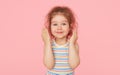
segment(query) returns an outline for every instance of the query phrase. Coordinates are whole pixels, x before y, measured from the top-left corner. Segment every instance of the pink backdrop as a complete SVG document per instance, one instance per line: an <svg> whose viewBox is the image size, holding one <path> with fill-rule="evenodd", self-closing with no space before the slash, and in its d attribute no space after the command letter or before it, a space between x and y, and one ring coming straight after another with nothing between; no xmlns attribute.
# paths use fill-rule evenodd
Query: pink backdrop
<svg viewBox="0 0 120 75"><path fill-rule="evenodd" d="M43 43L41 37L41 30L44 23L45 16L50 9L54 6L59 5L65 5L71 8L75 12L77 21L78 21L79 25L78 32L79 36L80 54L80 58L81 62L78 68L76 68L76 74L74 75L120 75L120 29L120 1L118 0L1 0L0 3L0 75L45 75L46 68L44 66L42 62L43 50Z"/></svg>

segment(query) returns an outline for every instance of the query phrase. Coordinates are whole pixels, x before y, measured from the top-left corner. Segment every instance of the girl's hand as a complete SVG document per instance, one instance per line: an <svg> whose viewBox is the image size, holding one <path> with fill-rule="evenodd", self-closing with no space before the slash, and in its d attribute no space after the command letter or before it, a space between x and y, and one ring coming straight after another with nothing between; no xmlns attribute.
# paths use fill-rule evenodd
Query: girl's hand
<svg viewBox="0 0 120 75"><path fill-rule="evenodd" d="M51 42L51 39L47 28L43 28L42 31L42 38L45 44L46 43Z"/></svg>
<svg viewBox="0 0 120 75"><path fill-rule="evenodd" d="M76 42L78 37L77 34L77 29L76 28L72 31L72 35L69 40L70 43L75 44L75 42Z"/></svg>

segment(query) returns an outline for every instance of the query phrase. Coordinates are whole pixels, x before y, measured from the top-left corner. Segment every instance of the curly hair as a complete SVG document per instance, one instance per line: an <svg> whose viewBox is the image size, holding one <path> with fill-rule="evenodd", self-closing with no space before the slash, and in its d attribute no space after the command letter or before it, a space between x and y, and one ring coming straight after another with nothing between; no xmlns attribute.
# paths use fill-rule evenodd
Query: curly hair
<svg viewBox="0 0 120 75"><path fill-rule="evenodd" d="M68 21L70 29L70 30L68 34L67 38L70 38L68 37L72 35L72 30L76 27L77 23L73 12L69 7L65 6L56 6L52 8L49 12L46 17L46 22L45 23L46 29L47 27L51 37L53 38L54 37L51 32L51 22L52 18L56 15L60 15L59 14L64 16Z"/></svg>

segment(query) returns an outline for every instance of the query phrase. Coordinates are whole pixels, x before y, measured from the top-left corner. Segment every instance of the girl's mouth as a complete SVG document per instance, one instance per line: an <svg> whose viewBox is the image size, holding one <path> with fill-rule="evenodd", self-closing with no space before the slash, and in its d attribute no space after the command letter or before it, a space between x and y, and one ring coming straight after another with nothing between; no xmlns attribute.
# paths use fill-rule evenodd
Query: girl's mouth
<svg viewBox="0 0 120 75"><path fill-rule="evenodd" d="M55 32L58 34L62 34L64 32Z"/></svg>

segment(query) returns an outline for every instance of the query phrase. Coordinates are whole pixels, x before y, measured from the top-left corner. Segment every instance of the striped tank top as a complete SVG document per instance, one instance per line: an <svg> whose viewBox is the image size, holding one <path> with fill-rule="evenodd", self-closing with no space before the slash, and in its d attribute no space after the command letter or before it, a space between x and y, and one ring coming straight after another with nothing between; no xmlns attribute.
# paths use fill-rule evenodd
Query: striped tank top
<svg viewBox="0 0 120 75"><path fill-rule="evenodd" d="M67 44L62 45L58 45L55 41L54 39L52 42L52 49L55 61L55 64L53 68L54 69L48 70L48 73L56 73L54 74L48 74L49 75L55 75L56 74L57 75L73 75L73 71L74 72L70 66L68 62L68 56L69 52L68 54L69 46L69 42L65 43Z"/></svg>

